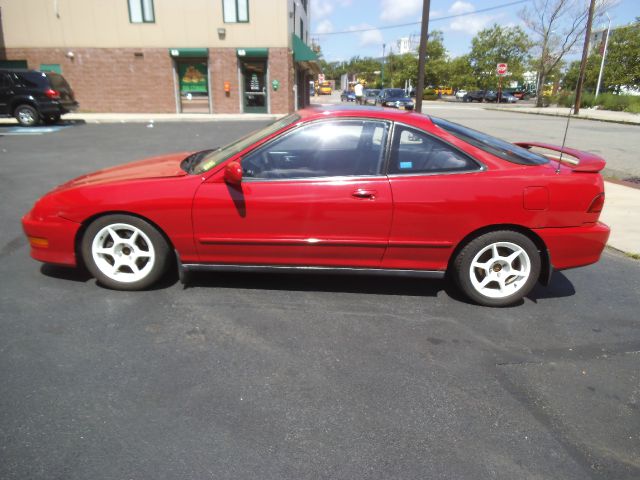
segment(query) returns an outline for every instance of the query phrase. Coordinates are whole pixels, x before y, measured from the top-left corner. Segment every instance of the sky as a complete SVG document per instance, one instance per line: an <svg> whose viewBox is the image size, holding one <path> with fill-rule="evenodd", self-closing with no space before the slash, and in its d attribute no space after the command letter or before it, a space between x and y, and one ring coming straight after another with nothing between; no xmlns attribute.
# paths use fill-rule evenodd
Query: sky
<svg viewBox="0 0 640 480"><path fill-rule="evenodd" d="M384 43L386 55L390 49L397 53L397 39L414 35L417 44L419 40L421 15L423 0L311 0L311 22L310 37L321 46L324 58L328 61L345 61L355 56L366 57L382 57ZM444 46L452 57L468 53L473 36L479 31L496 23L502 26L519 26L526 28L517 14L533 0L431 0L429 30L441 30L444 36ZM615 0L615 5L608 10L613 26L628 24L640 15L640 0ZM404 27L386 28L397 24L410 24ZM600 21L593 29L607 27ZM367 30L357 32L352 30ZM345 31L349 33L335 33Z"/></svg>

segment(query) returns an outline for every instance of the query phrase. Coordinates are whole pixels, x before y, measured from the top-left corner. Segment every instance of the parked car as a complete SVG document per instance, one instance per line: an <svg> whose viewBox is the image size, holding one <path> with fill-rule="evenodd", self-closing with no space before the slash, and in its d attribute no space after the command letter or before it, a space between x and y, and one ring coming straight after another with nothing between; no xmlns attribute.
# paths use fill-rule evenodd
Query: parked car
<svg viewBox="0 0 640 480"><path fill-rule="evenodd" d="M355 102L356 98L354 91L344 90L341 93L341 101L351 101Z"/></svg>
<svg viewBox="0 0 640 480"><path fill-rule="evenodd" d="M399 88L386 88L381 90L376 99L375 104L390 107L409 110L413 110L414 106L413 100L408 96L406 94L404 90Z"/></svg>
<svg viewBox="0 0 640 480"><path fill-rule="evenodd" d="M443 278L447 273L469 299L486 306L505 306L521 300L537 283L548 284L553 271L597 263L609 235L609 228L598 221L604 203L603 158L566 147L563 152L571 161L558 163L560 147L534 142L513 144L445 120L411 112L339 106L335 108L309 108L283 118L224 147L191 153L175 153L106 169L71 180L42 197L21 220L35 260L70 266L84 264L103 286L123 290L149 289L176 264L184 282L186 273L197 270L220 271L324 272L412 276L418 278ZM551 152L548 157L532 150Z"/></svg>
<svg viewBox="0 0 640 480"><path fill-rule="evenodd" d="M464 96L462 100L465 102L471 102L475 101L479 102L483 102L485 98L486 92L487 91L481 90L473 90L475 91L470 91L466 94Z"/></svg>
<svg viewBox="0 0 640 480"><path fill-rule="evenodd" d="M34 70L12 69L0 69L0 117L15 117L22 126L33 126L38 124L42 121L46 123L56 123L62 115L78 108L78 104L75 100L73 91L63 76L52 72L42 72Z"/></svg>
<svg viewBox="0 0 640 480"><path fill-rule="evenodd" d="M514 96L507 92L501 92L499 96L497 91L492 91L492 90L485 93L484 101L489 102L497 102L500 96L500 103L515 103L519 100Z"/></svg>
<svg viewBox="0 0 640 480"><path fill-rule="evenodd" d="M380 92L380 89L365 89L363 92L363 96L364 104L367 105L374 105L376 104L376 100Z"/></svg>
<svg viewBox="0 0 640 480"><path fill-rule="evenodd" d="M462 100L467 93L467 90L461 89L457 91L456 91L455 95L456 99L461 100Z"/></svg>

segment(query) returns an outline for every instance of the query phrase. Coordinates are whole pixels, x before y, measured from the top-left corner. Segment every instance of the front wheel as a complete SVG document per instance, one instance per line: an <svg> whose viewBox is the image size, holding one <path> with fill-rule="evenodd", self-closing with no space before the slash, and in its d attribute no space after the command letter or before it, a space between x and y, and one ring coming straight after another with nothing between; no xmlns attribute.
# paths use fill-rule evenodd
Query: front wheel
<svg viewBox="0 0 640 480"><path fill-rule="evenodd" d="M454 279L461 290L469 299L481 305L495 307L509 306L519 301L531 291L538 279L541 268L541 257L538 249L531 239L520 233L509 230L502 230L480 235L467 244L459 253L455 259L453 266Z"/></svg>
<svg viewBox="0 0 640 480"><path fill-rule="evenodd" d="M141 290L149 287L159 280L166 271L169 264L170 250L167 242L157 229L144 220L128 215L107 215L96 220L89 225L83 237L81 246L83 259L88 269L103 286L118 290Z"/></svg>

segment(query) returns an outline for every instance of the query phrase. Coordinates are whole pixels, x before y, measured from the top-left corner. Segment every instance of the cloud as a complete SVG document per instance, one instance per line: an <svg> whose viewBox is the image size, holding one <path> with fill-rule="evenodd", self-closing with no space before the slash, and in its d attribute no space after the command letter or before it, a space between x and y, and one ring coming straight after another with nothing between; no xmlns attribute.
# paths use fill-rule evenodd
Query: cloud
<svg viewBox="0 0 640 480"><path fill-rule="evenodd" d="M456 0L451 6L448 10L449 14L453 15L467 13L475 11L475 7L470 3L460 0Z"/></svg>
<svg viewBox="0 0 640 480"><path fill-rule="evenodd" d="M315 29L315 33L320 34L330 33L333 32L333 26L332 22L328 19L325 19L320 21Z"/></svg>
<svg viewBox="0 0 640 480"><path fill-rule="evenodd" d="M359 47L364 47L374 45L379 45L381 46L384 41L383 36L380 30L377 29L373 29L362 32L358 32L359 36ZM347 29L352 31L354 30L367 29L374 28L368 24L358 24L360 25L351 26Z"/></svg>
<svg viewBox="0 0 640 480"><path fill-rule="evenodd" d="M493 16L489 15L472 14L476 9L472 3L461 0L456 0L448 10L448 14L453 15L468 14L463 16L453 19L445 30L466 33L470 35L474 35L481 30L485 28L502 15Z"/></svg>
<svg viewBox="0 0 640 480"><path fill-rule="evenodd" d="M327 0L311 0L311 14L315 20L319 20L325 17L330 16L334 9L333 4Z"/></svg>
<svg viewBox="0 0 640 480"><path fill-rule="evenodd" d="M421 0L381 0L381 8L380 19L385 22L395 22L410 17L413 19L416 15L421 16L423 1Z"/></svg>

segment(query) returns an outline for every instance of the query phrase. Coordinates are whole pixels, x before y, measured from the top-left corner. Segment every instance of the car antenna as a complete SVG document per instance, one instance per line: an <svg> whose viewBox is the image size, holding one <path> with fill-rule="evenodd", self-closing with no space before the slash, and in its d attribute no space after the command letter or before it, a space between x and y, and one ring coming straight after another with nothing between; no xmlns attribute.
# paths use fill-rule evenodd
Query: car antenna
<svg viewBox="0 0 640 480"><path fill-rule="evenodd" d="M575 101L577 98L577 93L574 99L573 105L570 105L564 134L557 166L555 174L560 174L560 168L564 151L568 131L572 114L571 113L575 106ZM577 84L576 86L576 93L577 91Z"/></svg>

